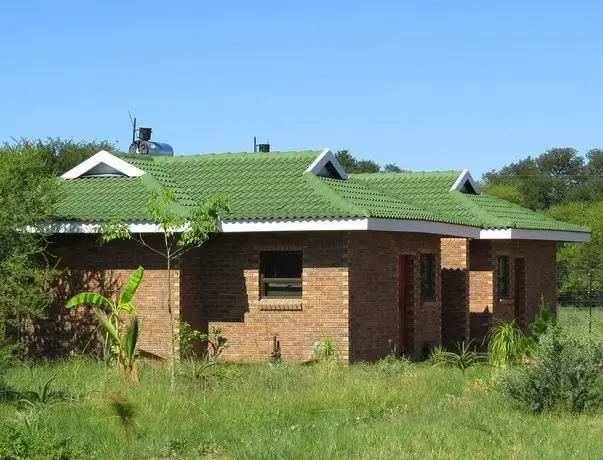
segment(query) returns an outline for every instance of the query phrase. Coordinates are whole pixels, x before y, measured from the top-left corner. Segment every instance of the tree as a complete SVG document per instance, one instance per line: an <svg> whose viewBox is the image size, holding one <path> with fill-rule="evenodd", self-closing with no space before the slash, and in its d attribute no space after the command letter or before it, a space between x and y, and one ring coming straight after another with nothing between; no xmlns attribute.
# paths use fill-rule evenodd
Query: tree
<svg viewBox="0 0 603 460"><path fill-rule="evenodd" d="M385 165L384 165L382 169L383 172L390 173L388 172L394 173L398 173L403 172L405 171L394 163L389 163Z"/></svg>
<svg viewBox="0 0 603 460"><path fill-rule="evenodd" d="M337 159L347 173L376 173L381 171L386 172L402 172L402 169L397 166L396 164L392 163L385 165L383 169L375 162L371 160L360 160L356 158L346 149L336 151L335 155Z"/></svg>
<svg viewBox="0 0 603 460"><path fill-rule="evenodd" d="M559 294L577 303L583 303L585 295L591 288L601 292L603 288L603 201L592 203L570 203L550 209L547 213L557 219L590 227L592 231L590 243L565 243L560 246L557 253L558 276L559 286Z"/></svg>
<svg viewBox="0 0 603 460"><path fill-rule="evenodd" d="M170 319L171 354L170 358L171 380L171 388L175 390L175 372L176 350L175 321L173 309L171 284L172 276L172 266L184 253L193 248L202 246L208 239L212 233L217 231L217 223L229 209L226 199L219 197L206 199L200 206L187 211L178 203L173 192L165 190L159 190L152 196L146 210L149 221L157 226L163 237L162 243L158 246L148 243L141 234L132 234L124 222L113 222L103 228L101 232L101 241L106 243L119 239L127 239L132 240L161 256L166 261L167 291L167 307Z"/></svg>
<svg viewBox="0 0 603 460"><path fill-rule="evenodd" d="M66 140L59 138L49 138L45 140L21 138L14 143L14 148L20 150L35 151L39 156L44 165L44 172L48 175L60 175L79 164L88 158L102 150L112 152L116 152L115 145L107 141L80 141Z"/></svg>
<svg viewBox="0 0 603 460"><path fill-rule="evenodd" d="M4 143L0 148L0 344L5 340L8 327L16 326L20 318L26 317L35 318L43 317L45 306L50 302L50 292L49 285L53 275L51 265L45 258L46 239L43 235L24 230L49 219L58 196L56 180L47 174L46 166L35 147L31 145L17 145Z"/></svg>

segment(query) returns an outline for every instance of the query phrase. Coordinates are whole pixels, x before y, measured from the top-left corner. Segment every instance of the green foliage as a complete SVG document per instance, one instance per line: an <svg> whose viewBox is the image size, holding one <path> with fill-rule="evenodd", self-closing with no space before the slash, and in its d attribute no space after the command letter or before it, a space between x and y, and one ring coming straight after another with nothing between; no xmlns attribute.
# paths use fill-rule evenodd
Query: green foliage
<svg viewBox="0 0 603 460"><path fill-rule="evenodd" d="M37 389L33 390L18 392L18 402L21 407L36 410L44 409L65 401L70 399L66 393L62 391L52 390L51 385L56 378L55 376L44 381L40 381Z"/></svg>
<svg viewBox="0 0 603 460"><path fill-rule="evenodd" d="M404 373L410 369L412 364L408 358L398 356L394 353L389 353L387 356L377 361L374 365L375 369L376 369L380 372L393 375Z"/></svg>
<svg viewBox="0 0 603 460"><path fill-rule="evenodd" d="M0 280L0 343L4 342L6 329L17 325L21 318L40 318L44 316L44 309L50 300L49 286L53 276L52 264L45 258L44 253L47 244L43 235L18 230L49 220L48 219L58 198L56 180L47 174L46 167L38 152L32 148L5 144L0 146Z"/></svg>
<svg viewBox="0 0 603 460"><path fill-rule="evenodd" d="M135 367L136 349L139 333L139 325L134 306L131 302L142 280L144 273L143 267L139 266L131 276L121 295L118 300L111 300L99 294L88 292L78 294L69 299L64 307L71 308L81 305L92 305L94 313L97 317L106 334L105 349L109 349L123 368L126 380L133 381L138 381ZM125 327L121 322L122 313L127 313L129 317L129 324ZM109 312L108 316L105 311Z"/></svg>
<svg viewBox="0 0 603 460"><path fill-rule="evenodd" d="M462 371L463 373L469 368L484 362L484 356L477 352L472 347L472 341L468 342L457 342L457 352L447 352L447 363Z"/></svg>
<svg viewBox="0 0 603 460"><path fill-rule="evenodd" d="M473 341L468 342L456 342L456 352L447 351L443 346L437 345L432 348L428 357L428 362L432 364L432 366L442 366L442 365L455 367L464 373L470 367L480 364L484 361L484 356L476 351L472 346Z"/></svg>
<svg viewBox="0 0 603 460"><path fill-rule="evenodd" d="M167 190L162 189L155 192L149 201L146 211L149 221L157 225L164 238L161 244L156 247L146 242L142 235L134 235L130 233L124 222L113 222L102 229L100 239L103 244L120 239L131 239L159 255L166 261L167 293L167 307L170 319L171 354L170 359L172 390L175 390L176 376L176 345L175 322L172 304L172 274L171 270L172 264L191 248L202 246L212 234L218 230L217 224L229 211L229 206L227 200L221 197L214 197L204 200L201 205L193 209L187 209L179 204L174 193Z"/></svg>
<svg viewBox="0 0 603 460"><path fill-rule="evenodd" d="M362 160L358 159L351 154L349 150L336 150L335 155L337 159L347 173L366 173L389 172L403 172L404 170L394 163L388 163L381 168L377 163L371 160Z"/></svg>
<svg viewBox="0 0 603 460"><path fill-rule="evenodd" d="M516 325L514 321L511 322L496 324L490 330L487 337L488 343L488 355L490 364L497 366L504 366L520 364L523 360L530 352L533 346L533 342Z"/></svg>
<svg viewBox="0 0 603 460"><path fill-rule="evenodd" d="M530 326L530 328L534 336L537 338L546 333L549 329L551 327L555 325L557 321L556 316L551 313L546 298L542 295L540 299L540 305L539 310L534 321Z"/></svg>
<svg viewBox="0 0 603 460"><path fill-rule="evenodd" d="M480 189L484 192L498 197L519 205L525 207L526 207L525 197L520 189L516 184L508 183L496 183L487 183Z"/></svg>
<svg viewBox="0 0 603 460"><path fill-rule="evenodd" d="M43 430L32 430L25 427L16 427L12 425L4 425L0 430L0 458L8 460L19 460L23 459L38 460L65 460L87 458L87 451L74 443L71 438L60 436L54 436Z"/></svg>
<svg viewBox="0 0 603 460"><path fill-rule="evenodd" d="M557 219L584 225L592 229L591 242L585 243L565 243L559 246L557 253L557 267L559 286L559 294L561 298L570 299L575 302L574 306L588 306L594 299L590 298L590 294L603 291L603 200L593 203L572 203L550 209L547 213Z"/></svg>
<svg viewBox="0 0 603 460"><path fill-rule="evenodd" d="M207 343L207 347L204 358L207 360L214 360L218 359L224 350L228 348L229 344L228 339L223 335L222 328L213 326L211 330L211 334L200 334L199 341Z"/></svg>
<svg viewBox="0 0 603 460"><path fill-rule="evenodd" d="M194 342L201 340L202 334L199 330L193 329L187 321L180 319L179 326L179 346L181 358L189 358L194 357Z"/></svg>
<svg viewBox="0 0 603 460"><path fill-rule="evenodd" d="M448 353L445 347L441 345L435 345L430 351L427 361L434 366L444 365L448 363Z"/></svg>
<svg viewBox="0 0 603 460"><path fill-rule="evenodd" d="M587 407L601 405L601 389L599 380L602 374L603 358L603 343L567 334L557 325L549 328L545 334L541 336L533 360L522 366L506 369L499 377L498 387L503 393L521 403L525 408L534 413L550 410L556 407L564 407L572 412L581 412Z"/></svg>
<svg viewBox="0 0 603 460"><path fill-rule="evenodd" d="M336 348L334 341L330 337L326 337L324 340L317 344L314 350L314 359L319 362L329 362L334 363L340 361L340 355Z"/></svg>
<svg viewBox="0 0 603 460"><path fill-rule="evenodd" d="M90 157L102 150L112 152L116 152L115 144L105 141L81 141L67 140L59 138L35 139L21 138L9 146L20 151L34 151L44 165L44 174L50 176L58 176L71 169Z"/></svg>

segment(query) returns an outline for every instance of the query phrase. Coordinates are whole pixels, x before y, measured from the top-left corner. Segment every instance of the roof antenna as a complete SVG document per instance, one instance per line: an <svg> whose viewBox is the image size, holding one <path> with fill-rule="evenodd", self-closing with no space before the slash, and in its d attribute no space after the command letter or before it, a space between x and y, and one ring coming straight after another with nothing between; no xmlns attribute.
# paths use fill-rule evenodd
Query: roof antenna
<svg viewBox="0 0 603 460"><path fill-rule="evenodd" d="M128 111L128 114L133 127L132 134L132 143L136 142L135 141L136 127L136 117L132 118L130 111Z"/></svg>

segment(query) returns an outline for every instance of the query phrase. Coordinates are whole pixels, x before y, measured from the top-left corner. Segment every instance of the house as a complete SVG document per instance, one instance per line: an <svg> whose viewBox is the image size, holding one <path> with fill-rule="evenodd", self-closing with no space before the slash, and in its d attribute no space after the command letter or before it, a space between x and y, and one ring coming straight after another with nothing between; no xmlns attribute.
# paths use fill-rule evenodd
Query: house
<svg viewBox="0 0 603 460"><path fill-rule="evenodd" d="M533 318L542 294L555 306L555 249L557 241L589 241L587 228L560 222L482 192L468 171L403 173L347 174L329 149L317 152L232 153L184 156L115 155L102 151L61 176L65 196L58 206L55 221L45 229L53 234L50 247L65 270L55 284L55 307L47 320L38 325L30 346L46 353L66 348L84 348L96 324L84 307L70 313L63 308L65 299L84 289L115 293L138 265L146 267L145 277L134 299L141 322L140 347L159 356L168 354L170 338L166 298L167 283L164 260L130 240L101 246L97 242L99 225L117 219L126 220L132 232L142 233L149 244L162 237L144 212L151 192L161 187L173 191L182 209L198 205L205 198L218 195L228 197L232 212L203 247L189 252L176 264L171 281L177 315L202 331L220 325L231 344L225 355L229 360L267 360L278 340L285 360L302 361L311 357L316 344L330 336L345 362L378 359L394 349L419 358L433 345L481 336L495 316L527 325Z"/></svg>

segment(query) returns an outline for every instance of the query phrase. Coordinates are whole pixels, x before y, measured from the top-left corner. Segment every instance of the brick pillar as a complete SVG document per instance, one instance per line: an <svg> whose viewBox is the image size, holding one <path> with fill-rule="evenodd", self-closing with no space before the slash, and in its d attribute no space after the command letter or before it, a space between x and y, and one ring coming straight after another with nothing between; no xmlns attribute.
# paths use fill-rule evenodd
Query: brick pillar
<svg viewBox="0 0 603 460"><path fill-rule="evenodd" d="M470 337L480 343L487 333L490 326L493 306L494 292L494 261L492 245L492 241L488 240L471 240L469 243L469 300L470 322Z"/></svg>
<svg viewBox="0 0 603 460"><path fill-rule="evenodd" d="M469 280L469 272L468 268L469 258L469 241L464 238L441 238L441 272L442 294L442 321L443 343L448 348L453 347L456 343L468 340L470 333L469 304L468 300Z"/></svg>

